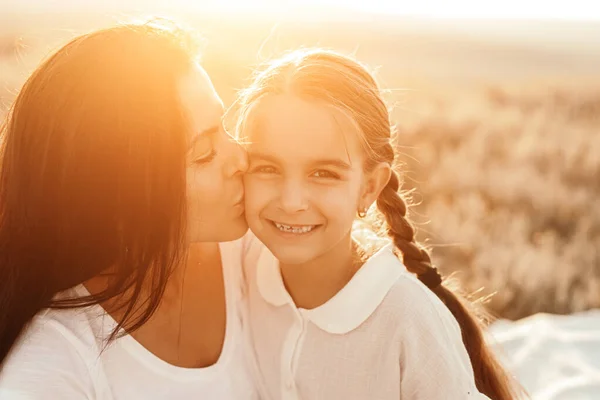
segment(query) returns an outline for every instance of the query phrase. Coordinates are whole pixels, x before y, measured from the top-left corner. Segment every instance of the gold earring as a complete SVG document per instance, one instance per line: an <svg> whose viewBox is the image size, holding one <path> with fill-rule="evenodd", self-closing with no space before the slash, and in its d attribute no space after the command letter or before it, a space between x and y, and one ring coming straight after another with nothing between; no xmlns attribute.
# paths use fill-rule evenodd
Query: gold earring
<svg viewBox="0 0 600 400"><path fill-rule="evenodd" d="M368 209L369 208L365 207L363 209L358 211L358 217L362 219L362 218L366 217Z"/></svg>

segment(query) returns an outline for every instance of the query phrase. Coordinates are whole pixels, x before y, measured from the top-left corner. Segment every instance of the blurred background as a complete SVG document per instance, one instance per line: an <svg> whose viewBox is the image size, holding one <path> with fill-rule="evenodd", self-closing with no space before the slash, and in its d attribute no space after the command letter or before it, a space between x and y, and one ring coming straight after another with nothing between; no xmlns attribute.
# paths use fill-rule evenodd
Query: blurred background
<svg viewBox="0 0 600 400"><path fill-rule="evenodd" d="M589 337L600 336L600 281L600 9L593 1L433 1L280 1L276 0L156 1L0 0L0 118L24 81L41 59L74 35L114 23L154 15L170 17L198 30L205 39L203 63L226 104L232 103L238 90L248 83L254 69L263 62L296 47L321 46L353 55L372 69L384 90L398 129L406 189L416 188L412 217L419 227L419 235L432 247L436 264L447 274L455 274L467 291L492 296L486 307L501 320L494 330L520 372L526 386L539 398L600 398L600 366L586 372L582 386L594 379L598 386L580 397L555 390L551 397L541 383L553 381L555 376L581 376L578 366L559 366L542 377L523 375L530 365L522 361L540 348L523 350L532 333L523 324L542 324L538 333L549 330L548 314L585 315L587 327L595 326ZM587 347L579 356L600 358L600 348ZM507 320L527 319L513 323Z"/></svg>

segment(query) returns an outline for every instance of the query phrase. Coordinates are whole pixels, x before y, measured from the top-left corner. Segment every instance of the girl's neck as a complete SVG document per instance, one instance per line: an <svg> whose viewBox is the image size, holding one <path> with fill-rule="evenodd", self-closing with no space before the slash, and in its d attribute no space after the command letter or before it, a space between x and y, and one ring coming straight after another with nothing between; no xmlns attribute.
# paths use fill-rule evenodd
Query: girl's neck
<svg viewBox="0 0 600 400"><path fill-rule="evenodd" d="M287 290L298 308L309 309L315 308L327 302L347 284L355 273L360 268L361 263L358 259L354 243L349 235L328 252L306 263L290 265L280 264L282 277Z"/></svg>

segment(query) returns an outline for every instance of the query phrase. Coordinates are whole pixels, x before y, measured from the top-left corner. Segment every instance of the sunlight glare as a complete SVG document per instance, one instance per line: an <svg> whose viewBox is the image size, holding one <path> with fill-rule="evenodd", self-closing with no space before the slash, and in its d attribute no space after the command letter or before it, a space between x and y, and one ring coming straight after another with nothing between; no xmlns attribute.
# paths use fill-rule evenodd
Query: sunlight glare
<svg viewBox="0 0 600 400"><path fill-rule="evenodd" d="M536 0L506 0L502 2L494 2L475 0L421 0L416 2L379 0L260 0L212 0L208 1L186 0L171 0L172 6L195 11L218 12L232 12L259 15L284 14L291 14L298 11L308 11L331 13L337 10L357 11L378 14L387 14L420 17L443 18L468 18L561 19L600 19L600 3L584 0L556 1L552 2Z"/></svg>

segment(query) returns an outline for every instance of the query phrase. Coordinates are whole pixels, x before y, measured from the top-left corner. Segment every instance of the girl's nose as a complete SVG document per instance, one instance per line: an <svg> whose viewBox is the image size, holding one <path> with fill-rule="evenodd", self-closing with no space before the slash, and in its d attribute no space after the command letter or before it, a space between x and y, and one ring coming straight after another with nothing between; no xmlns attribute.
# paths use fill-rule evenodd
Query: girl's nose
<svg viewBox="0 0 600 400"><path fill-rule="evenodd" d="M294 180L289 180L283 184L279 201L281 210L287 213L291 214L308 209L308 203L305 191L301 182L298 182Z"/></svg>

